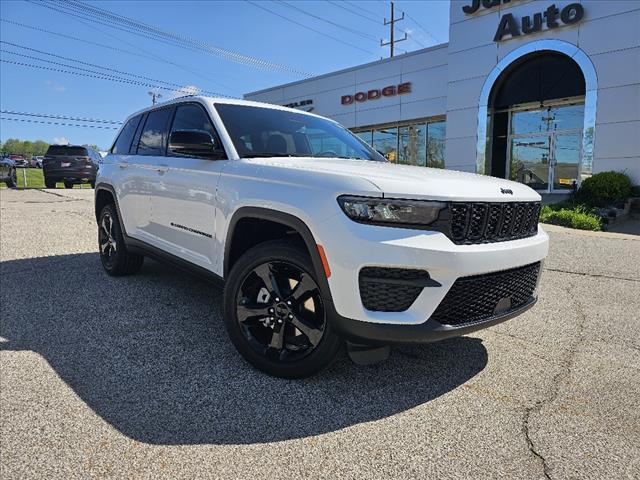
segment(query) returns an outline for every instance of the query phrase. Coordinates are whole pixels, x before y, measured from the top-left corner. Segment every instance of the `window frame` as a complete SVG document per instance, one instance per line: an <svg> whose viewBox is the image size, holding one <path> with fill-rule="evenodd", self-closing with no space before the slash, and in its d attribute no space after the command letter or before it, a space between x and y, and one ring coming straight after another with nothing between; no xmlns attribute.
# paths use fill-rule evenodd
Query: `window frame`
<svg viewBox="0 0 640 480"><path fill-rule="evenodd" d="M225 148L215 124L206 108L201 103L193 101L183 102L172 105L174 106L170 121L168 130L168 134L166 139L165 152L165 157L184 158L194 158L213 161L228 160L229 156ZM178 108L183 106L196 106L202 110L212 127L214 135L224 154L224 158L216 158L187 155L171 152L168 148L170 136L173 129L173 127Z"/></svg>

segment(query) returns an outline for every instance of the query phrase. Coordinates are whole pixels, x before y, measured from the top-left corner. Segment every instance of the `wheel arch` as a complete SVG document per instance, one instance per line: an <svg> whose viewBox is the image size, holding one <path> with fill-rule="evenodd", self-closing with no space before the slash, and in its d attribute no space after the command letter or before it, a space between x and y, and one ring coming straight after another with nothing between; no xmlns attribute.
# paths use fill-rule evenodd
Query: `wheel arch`
<svg viewBox="0 0 640 480"><path fill-rule="evenodd" d="M311 231L304 221L294 215L262 207L240 207L233 215L230 221L225 241L223 273L226 278L231 268L241 253L234 249L235 236L244 222L250 221L267 222L281 226L288 230L293 230L301 239L310 257L317 276L319 285L325 301L332 301L328 282L318 250L318 245ZM255 242L251 242L251 247L274 238L268 237Z"/></svg>
<svg viewBox="0 0 640 480"><path fill-rule="evenodd" d="M118 203L115 190L112 185L104 183L97 183L94 189L94 206L96 222L98 222L100 213L107 204L114 203L118 217L118 221L126 243L127 234Z"/></svg>

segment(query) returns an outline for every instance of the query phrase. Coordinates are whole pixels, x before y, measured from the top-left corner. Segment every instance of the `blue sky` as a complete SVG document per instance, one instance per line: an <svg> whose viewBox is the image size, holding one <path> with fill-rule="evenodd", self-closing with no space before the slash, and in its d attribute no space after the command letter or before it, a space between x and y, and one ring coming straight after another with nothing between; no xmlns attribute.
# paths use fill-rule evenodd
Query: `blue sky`
<svg viewBox="0 0 640 480"><path fill-rule="evenodd" d="M0 110L119 121L132 112L150 105L149 87L15 65L11 61L92 75L99 69L87 63L136 75L132 80L155 85L158 80L184 87L185 91L201 90L239 97L244 93L303 78L301 73L320 74L376 60L388 56L388 47L379 47L380 38L388 39L388 27L382 27L382 19L389 16L389 3L381 1L298 1L276 2L218 1L102 1L89 4L170 32L203 42L212 54L196 49L186 49L112 28L114 23L98 24L27 1L0 1L0 37L3 42L0 67ZM396 13L405 11L408 17L396 25L409 33L409 40L396 45L400 51L410 51L448 41L449 0L396 1ZM110 147L116 130L0 120L0 139L15 138L53 142L57 139L65 139L76 144L96 144L102 148ZM2 113L2 117L41 121L48 120L38 117L9 115ZM94 42L88 43L48 33L41 29ZM80 123L73 120L48 119L60 123ZM166 99L176 92L158 90ZM110 75L122 78L122 73L107 71ZM74 65L85 70L71 69L65 65ZM321 35L312 30L320 31L336 39ZM45 59L59 64L47 63L37 59ZM226 49L222 53L210 47ZM343 29L323 20L339 24ZM49 7L60 8L54 2ZM82 64L67 59L80 60Z"/></svg>

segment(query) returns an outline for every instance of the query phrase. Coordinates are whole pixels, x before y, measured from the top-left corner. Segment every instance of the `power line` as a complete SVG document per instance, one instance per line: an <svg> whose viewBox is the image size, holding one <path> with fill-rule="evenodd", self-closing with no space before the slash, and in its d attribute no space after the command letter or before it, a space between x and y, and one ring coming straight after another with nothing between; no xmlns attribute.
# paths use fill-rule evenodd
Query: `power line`
<svg viewBox="0 0 640 480"><path fill-rule="evenodd" d="M7 110L0 110L0 114L6 114L20 116L28 116L33 117L55 119L62 120L66 120L79 121L93 123L103 123L108 124L119 125L123 123L119 121L98 119L82 117L64 116L65 115L48 114L28 112L23 112Z"/></svg>
<svg viewBox="0 0 640 480"><path fill-rule="evenodd" d="M167 85L177 87L180 89L184 88L184 85L151 78L141 75L123 71L71 58L36 49L13 43L0 40L0 44L4 44L23 49L29 51L38 53L88 66L117 73L122 75L126 75ZM6 52L16 55L22 56L27 58L39 60L48 62L48 60L40 59L39 58L13 52ZM202 93L210 94L216 96L225 96L216 92L211 92L202 90ZM79 69L79 68L72 65L58 64L67 67ZM89 70L85 70L94 73L102 73Z"/></svg>
<svg viewBox="0 0 640 480"><path fill-rule="evenodd" d="M425 28L419 23L411 16L407 13L406 16L422 30L430 37L436 42L440 42L441 41L437 38L429 31Z"/></svg>
<svg viewBox="0 0 640 480"><path fill-rule="evenodd" d="M105 80L137 86L142 86L150 88L156 88L176 92L178 90L170 88L122 78L104 74L93 75L85 73L38 65L4 59L0 59L0 62L20 66L44 70L70 74L90 78ZM56 63L41 59L43 61L56 64ZM75 69L80 67L71 67Z"/></svg>
<svg viewBox="0 0 640 480"><path fill-rule="evenodd" d="M161 29L125 16L82 2L71 0L63 4L56 4L57 8L44 3L27 0L37 5L77 17L80 12L85 20L100 23L111 28L117 28L113 23L129 28L129 33L159 41L164 39L182 48L195 48L201 51L245 66L299 76L309 76L311 75L291 67L237 52L179 34ZM110 22L105 23L100 20Z"/></svg>
<svg viewBox="0 0 640 480"><path fill-rule="evenodd" d="M171 61L153 54L142 49L133 44L130 45L146 53L147 54L143 54L92 41L77 37L68 35L27 24L0 18L0 21L6 23L24 28L65 38L75 41L77 41L118 52L127 54L141 58L149 59L157 62L164 63L174 66L215 84L233 91L233 88L210 78L191 68ZM116 36L103 31L94 26L89 25L79 20L80 22L109 36L125 43L130 43L120 39Z"/></svg>
<svg viewBox="0 0 640 480"><path fill-rule="evenodd" d="M326 0L330 3L342 9L360 17L364 19L377 24L377 25L381 25L379 19L373 18L362 13L352 9L344 5L345 2L340 2L332 0Z"/></svg>
<svg viewBox="0 0 640 480"><path fill-rule="evenodd" d="M5 121L13 121L22 122L43 124L56 125L68 126L89 128L104 129L117 130L121 127L114 127L98 125L82 124L74 124L68 123L47 121L43 121L27 119L16 118L0 117L0 120Z"/></svg>
<svg viewBox="0 0 640 480"><path fill-rule="evenodd" d="M374 12L371 10L364 7L360 4L356 6L356 4L355 3L351 1L343 0L342 4L343 3L350 5L355 8L358 8L371 14L375 16L378 16L378 13ZM384 2L382 3L387 3L385 2Z"/></svg>
<svg viewBox="0 0 640 480"><path fill-rule="evenodd" d="M295 20L285 16L266 7L250 0L244 0L248 3L267 12L272 14L306 29L314 32L331 39L340 43L356 49L368 54L375 55L375 53L371 51L362 48L358 46L326 33L303 24Z"/></svg>
<svg viewBox="0 0 640 480"><path fill-rule="evenodd" d="M306 11L294 5L288 3L282 0L280 3L303 14L311 17L349 32L357 35L363 38L370 40L377 41L377 38L369 34L364 33L360 31L337 23L314 14Z"/></svg>
<svg viewBox="0 0 640 480"><path fill-rule="evenodd" d="M381 25L379 19L374 19L368 16L364 15L360 12L353 10L339 2L331 0L326 0L328 2L365 20L367 20L378 25ZM422 48L426 46L420 41L411 33L404 29L398 28L401 32L409 36L409 38L413 41Z"/></svg>

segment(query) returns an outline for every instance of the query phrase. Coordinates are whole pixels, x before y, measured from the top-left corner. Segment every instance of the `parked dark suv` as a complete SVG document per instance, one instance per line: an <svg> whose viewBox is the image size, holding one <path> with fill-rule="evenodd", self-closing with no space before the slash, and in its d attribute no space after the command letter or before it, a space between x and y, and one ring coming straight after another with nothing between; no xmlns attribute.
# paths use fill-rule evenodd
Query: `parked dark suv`
<svg viewBox="0 0 640 480"><path fill-rule="evenodd" d="M43 160L43 169L45 184L46 188L56 188L56 182L63 181L65 188L72 188L75 183L90 183L94 188L98 164L101 158L100 154L96 151L88 147L81 146L61 145L52 145L48 149Z"/></svg>

